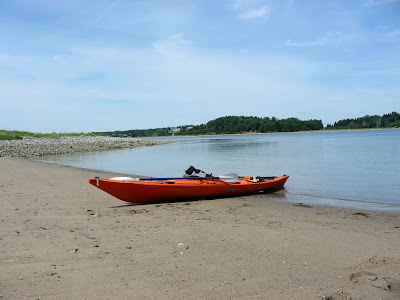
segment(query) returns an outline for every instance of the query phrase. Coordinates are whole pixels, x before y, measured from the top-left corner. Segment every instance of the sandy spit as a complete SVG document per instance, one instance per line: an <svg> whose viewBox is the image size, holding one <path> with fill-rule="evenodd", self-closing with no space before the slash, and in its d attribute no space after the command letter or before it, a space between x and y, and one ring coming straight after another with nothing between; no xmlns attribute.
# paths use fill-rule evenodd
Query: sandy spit
<svg viewBox="0 0 400 300"><path fill-rule="evenodd" d="M34 161L29 159L0 157L0 297L4 299L400 299L400 216L396 214L367 212L312 206L285 202L285 190L273 194L197 201L130 206L88 184L86 178L97 176L108 178L117 174L86 170ZM280 196L281 202L272 201Z"/></svg>

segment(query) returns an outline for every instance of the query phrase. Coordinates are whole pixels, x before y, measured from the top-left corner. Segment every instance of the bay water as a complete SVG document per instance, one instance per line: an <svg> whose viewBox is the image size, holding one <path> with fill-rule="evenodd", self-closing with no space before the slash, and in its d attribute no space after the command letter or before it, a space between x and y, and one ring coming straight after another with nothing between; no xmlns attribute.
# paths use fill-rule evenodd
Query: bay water
<svg viewBox="0 0 400 300"><path fill-rule="evenodd" d="M285 174L291 175L283 190L267 196L281 201L383 211L400 212L400 130L372 130L370 131L348 131L340 132L328 131L295 133L185 137L163 138L175 142L173 143L149 147L78 153L64 155L43 157L39 160L77 167L156 177L180 177L190 165L216 176L232 171L242 176L277 176ZM92 176L97 176L95 170Z"/></svg>

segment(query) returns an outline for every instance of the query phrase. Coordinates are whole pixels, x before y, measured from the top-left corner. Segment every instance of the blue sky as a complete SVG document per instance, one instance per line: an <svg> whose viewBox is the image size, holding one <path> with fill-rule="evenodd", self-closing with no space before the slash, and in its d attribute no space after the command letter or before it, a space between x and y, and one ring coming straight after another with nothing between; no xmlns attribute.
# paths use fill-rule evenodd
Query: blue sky
<svg viewBox="0 0 400 300"><path fill-rule="evenodd" d="M400 0L325 0L311 1L289 0L169 0L86 0L0 0L0 129L46 132L80 132L152 128L204 123L221 116L236 115L285 118L290 117L322 119L325 124L341 119L400 111Z"/></svg>

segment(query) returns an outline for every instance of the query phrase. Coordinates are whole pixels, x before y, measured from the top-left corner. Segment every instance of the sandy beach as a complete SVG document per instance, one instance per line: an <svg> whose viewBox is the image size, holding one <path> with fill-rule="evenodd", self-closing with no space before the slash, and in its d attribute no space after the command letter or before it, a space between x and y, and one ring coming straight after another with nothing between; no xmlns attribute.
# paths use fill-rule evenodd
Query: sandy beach
<svg viewBox="0 0 400 300"><path fill-rule="evenodd" d="M271 194L212 200L141 205L129 205L89 185L86 178L97 176L107 179L118 174L80 169L19 158L0 157L0 298L5 299L400 299L400 215L396 214L314 206L285 202L284 190Z"/></svg>

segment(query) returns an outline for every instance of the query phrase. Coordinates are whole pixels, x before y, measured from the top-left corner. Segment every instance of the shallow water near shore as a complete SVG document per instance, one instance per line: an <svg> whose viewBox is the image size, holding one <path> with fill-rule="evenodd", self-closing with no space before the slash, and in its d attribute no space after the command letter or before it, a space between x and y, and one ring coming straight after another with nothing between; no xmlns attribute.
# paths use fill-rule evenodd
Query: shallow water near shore
<svg viewBox="0 0 400 300"><path fill-rule="evenodd" d="M80 153L39 158L43 161L85 168L132 174L137 174L156 177L173 177L182 176L187 168L192 165L216 176L228 172L234 172L240 175L263 176L276 176L287 174L291 176L285 185L286 189L273 196L277 200L343 207L400 212L400 130L378 130L374 131L318 132L283 134L231 135L225 136L167 138L177 143L140 148Z"/></svg>

